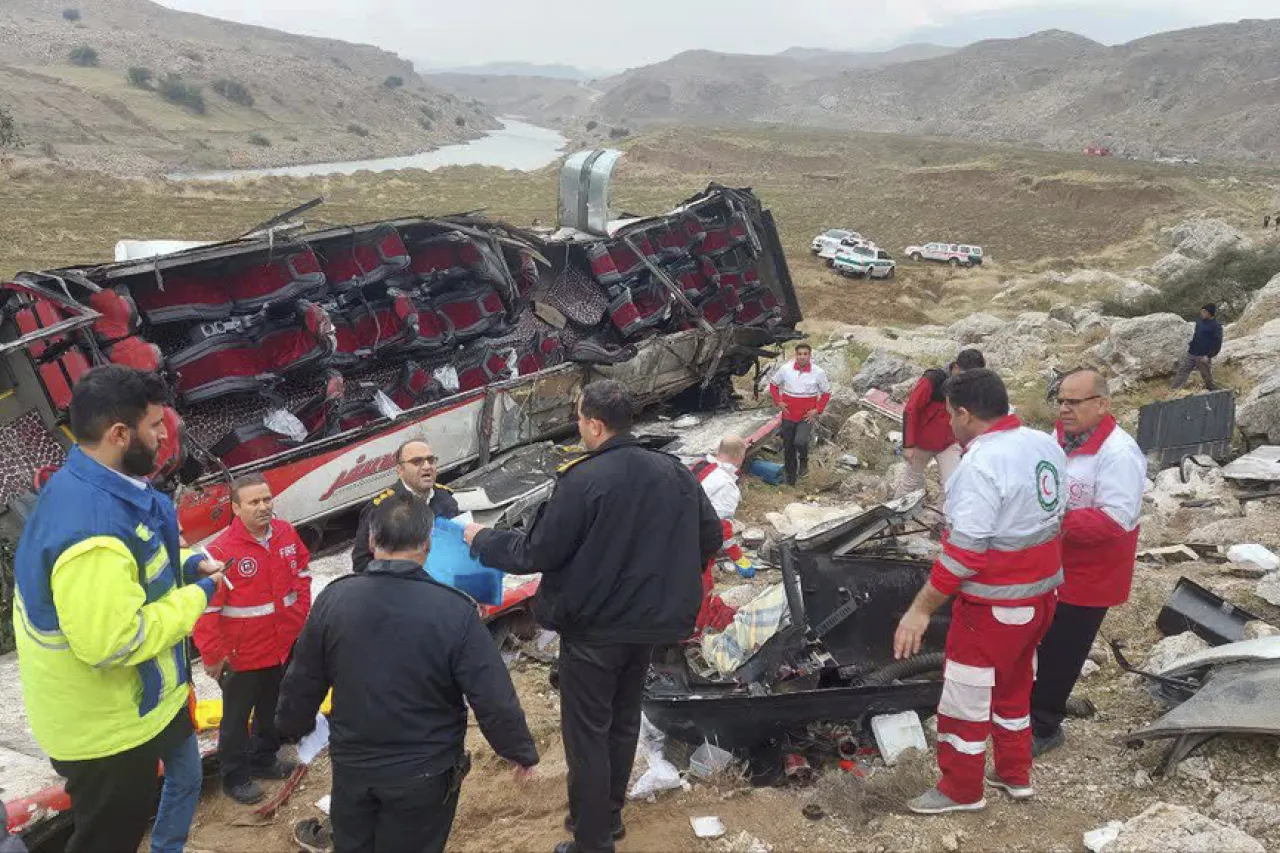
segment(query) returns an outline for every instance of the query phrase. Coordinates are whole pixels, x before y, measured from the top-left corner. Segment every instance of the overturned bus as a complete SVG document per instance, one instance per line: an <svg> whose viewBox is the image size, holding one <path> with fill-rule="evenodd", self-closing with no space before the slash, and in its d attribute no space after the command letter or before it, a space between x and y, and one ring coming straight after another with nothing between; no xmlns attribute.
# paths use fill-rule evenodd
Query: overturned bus
<svg viewBox="0 0 1280 853"><path fill-rule="evenodd" d="M16 531L42 482L61 462L72 441L66 410L75 380L96 364L121 364L160 372L174 391L170 439L154 478L174 492L186 541L203 541L230 522L228 481L239 474L261 472L273 487L278 512L316 542L332 517L362 504L394 481L394 451L408 437L430 440L445 479L517 447L572 430L575 392L596 377L620 379L645 407L686 391L713 400L770 345L793 336L801 316L772 216L749 191L712 186L666 215L612 221L607 214L609 176L618 152L589 152L569 158L561 177L561 228L532 231L473 215L404 218L309 232L271 222L247 237L151 257L20 274L2 287L0 438L9 451L0 474L0 503Z"/></svg>

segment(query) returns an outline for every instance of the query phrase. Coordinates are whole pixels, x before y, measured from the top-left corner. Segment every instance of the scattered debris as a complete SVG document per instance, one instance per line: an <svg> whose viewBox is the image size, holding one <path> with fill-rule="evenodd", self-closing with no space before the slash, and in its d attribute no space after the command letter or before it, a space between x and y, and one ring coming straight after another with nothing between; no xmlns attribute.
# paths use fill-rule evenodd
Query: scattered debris
<svg viewBox="0 0 1280 853"><path fill-rule="evenodd" d="M1269 572L1280 569L1280 557L1261 544L1252 543L1232 545L1227 551L1227 559L1231 562L1237 564L1251 563Z"/></svg>
<svg viewBox="0 0 1280 853"><path fill-rule="evenodd" d="M900 713L878 715L871 718L871 727L878 747L887 766L894 766L903 753L912 748L927 753L928 747L918 713L914 711L905 711Z"/></svg>
<svg viewBox="0 0 1280 853"><path fill-rule="evenodd" d="M950 853L958 853L960 846L960 842L963 836L958 832L953 832L942 836L941 843L944 849Z"/></svg>
<svg viewBox="0 0 1280 853"><path fill-rule="evenodd" d="M682 781L678 769L664 757L665 735L652 724L646 716L642 715L640 737L637 744L636 756L632 776L633 781L628 793L628 798L634 800L649 799L664 791L681 789Z"/></svg>
<svg viewBox="0 0 1280 853"><path fill-rule="evenodd" d="M1161 802L1157 802L1124 824L1115 840L1101 848L1102 853L1229 853L1266 853L1265 847L1258 841L1236 827L1210 818L1187 807Z"/></svg>
<svg viewBox="0 0 1280 853"><path fill-rule="evenodd" d="M1244 639L1245 626L1258 618L1183 576L1178 582L1168 601L1158 615L1156 626L1165 636L1191 631L1212 645L1220 645L1237 642Z"/></svg>
<svg viewBox="0 0 1280 853"><path fill-rule="evenodd" d="M1091 853L1103 853L1119 836L1125 824L1120 821L1112 821L1101 827L1085 833L1083 838L1083 842L1087 850Z"/></svg>
<svg viewBox="0 0 1280 853"><path fill-rule="evenodd" d="M1141 790L1149 789L1154 783L1149 773L1145 769L1140 769L1135 772L1132 784L1134 788Z"/></svg>
<svg viewBox="0 0 1280 853"><path fill-rule="evenodd" d="M733 754L705 740L702 745L690 756L689 774L704 780L709 779L727 770L734 762Z"/></svg>
<svg viewBox="0 0 1280 853"><path fill-rule="evenodd" d="M1175 545L1163 547L1147 549L1138 552L1135 557L1141 561L1155 562L1161 565L1174 565L1187 562L1192 562L1199 559L1198 553L1186 545Z"/></svg>
<svg viewBox="0 0 1280 853"><path fill-rule="evenodd" d="M718 816L705 816L703 817L690 817L690 822L695 836L700 839L714 839L722 837L726 831L723 823Z"/></svg>
<svg viewBox="0 0 1280 853"><path fill-rule="evenodd" d="M805 756L799 753L789 753L784 756L784 774L786 778L800 785L806 785L812 782L814 777L813 769Z"/></svg>
<svg viewBox="0 0 1280 853"><path fill-rule="evenodd" d="M814 821L822 819L826 814L825 810L818 803L809 803L804 806L801 813L807 818Z"/></svg>

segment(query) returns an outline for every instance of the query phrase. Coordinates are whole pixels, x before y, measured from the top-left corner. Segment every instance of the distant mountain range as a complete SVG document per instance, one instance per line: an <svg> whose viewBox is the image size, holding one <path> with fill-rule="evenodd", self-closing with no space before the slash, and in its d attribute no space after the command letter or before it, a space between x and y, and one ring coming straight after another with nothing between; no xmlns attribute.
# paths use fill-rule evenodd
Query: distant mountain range
<svg viewBox="0 0 1280 853"><path fill-rule="evenodd" d="M574 129L589 122L633 128L652 123L769 123L930 135L949 135L1075 151L1096 143L1133 157L1186 156L1217 159L1280 160L1280 20L1250 20L1160 33L1111 47L1072 32L1050 30L1019 38L982 40L959 49L923 42L880 52L851 52L795 47L776 55L739 55L700 50L567 89L527 78L490 79L484 89L456 90L457 81L429 78L431 84L480 101L500 113L522 104L528 118Z"/></svg>
<svg viewBox="0 0 1280 853"><path fill-rule="evenodd" d="M562 64L539 64L524 62L495 62L470 66L450 67L431 66L414 62L423 74L438 75L444 74L474 76L524 76L583 81L608 76L617 72L613 70L590 70Z"/></svg>

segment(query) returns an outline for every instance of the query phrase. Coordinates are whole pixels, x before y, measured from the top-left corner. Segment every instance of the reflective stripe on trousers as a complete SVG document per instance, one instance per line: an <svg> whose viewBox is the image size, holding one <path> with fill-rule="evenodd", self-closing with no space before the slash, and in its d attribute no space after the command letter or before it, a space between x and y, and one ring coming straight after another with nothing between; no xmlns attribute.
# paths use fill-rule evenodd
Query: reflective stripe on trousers
<svg viewBox="0 0 1280 853"><path fill-rule="evenodd" d="M983 798L986 743L991 738L996 772L1009 784L1029 785L1031 764L1030 697L1033 682L1035 649L1051 623L1056 600L1051 592L1029 605L1010 607L977 603L960 598L953 602L951 627L947 638L943 693L938 706L938 763L943 775L939 789L957 803L973 803Z"/></svg>

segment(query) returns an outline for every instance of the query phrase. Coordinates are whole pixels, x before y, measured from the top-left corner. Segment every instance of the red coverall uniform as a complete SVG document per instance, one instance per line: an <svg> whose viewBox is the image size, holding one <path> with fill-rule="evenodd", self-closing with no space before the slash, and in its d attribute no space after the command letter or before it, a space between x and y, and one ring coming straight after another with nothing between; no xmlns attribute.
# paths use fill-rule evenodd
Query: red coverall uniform
<svg viewBox="0 0 1280 853"><path fill-rule="evenodd" d="M1052 621L1056 600L1055 589L1062 583L1061 524L1066 507L1066 457L1049 435L1022 426L1017 416L1007 416L969 444L947 490L945 506L949 529L943 538L943 552L933 566L930 583L942 593L955 596L947 641L943 692L938 708L938 761L942 774L939 790L958 804L983 800L986 741L992 738L995 770L1006 783L1028 786L1032 761L1030 698L1034 678L1036 647Z"/></svg>
<svg viewBox="0 0 1280 853"><path fill-rule="evenodd" d="M221 584L194 629L194 640L206 666L226 661L228 670L219 683L223 691L223 716L220 728L220 762L224 783L232 786L247 781L253 769L272 766L280 743L273 726L279 687L285 667L311 607L309 552L292 526L281 520L272 520L270 539L260 543L238 518L206 548L211 557L225 562L230 586ZM250 737L249 720L252 712L253 726Z"/></svg>

